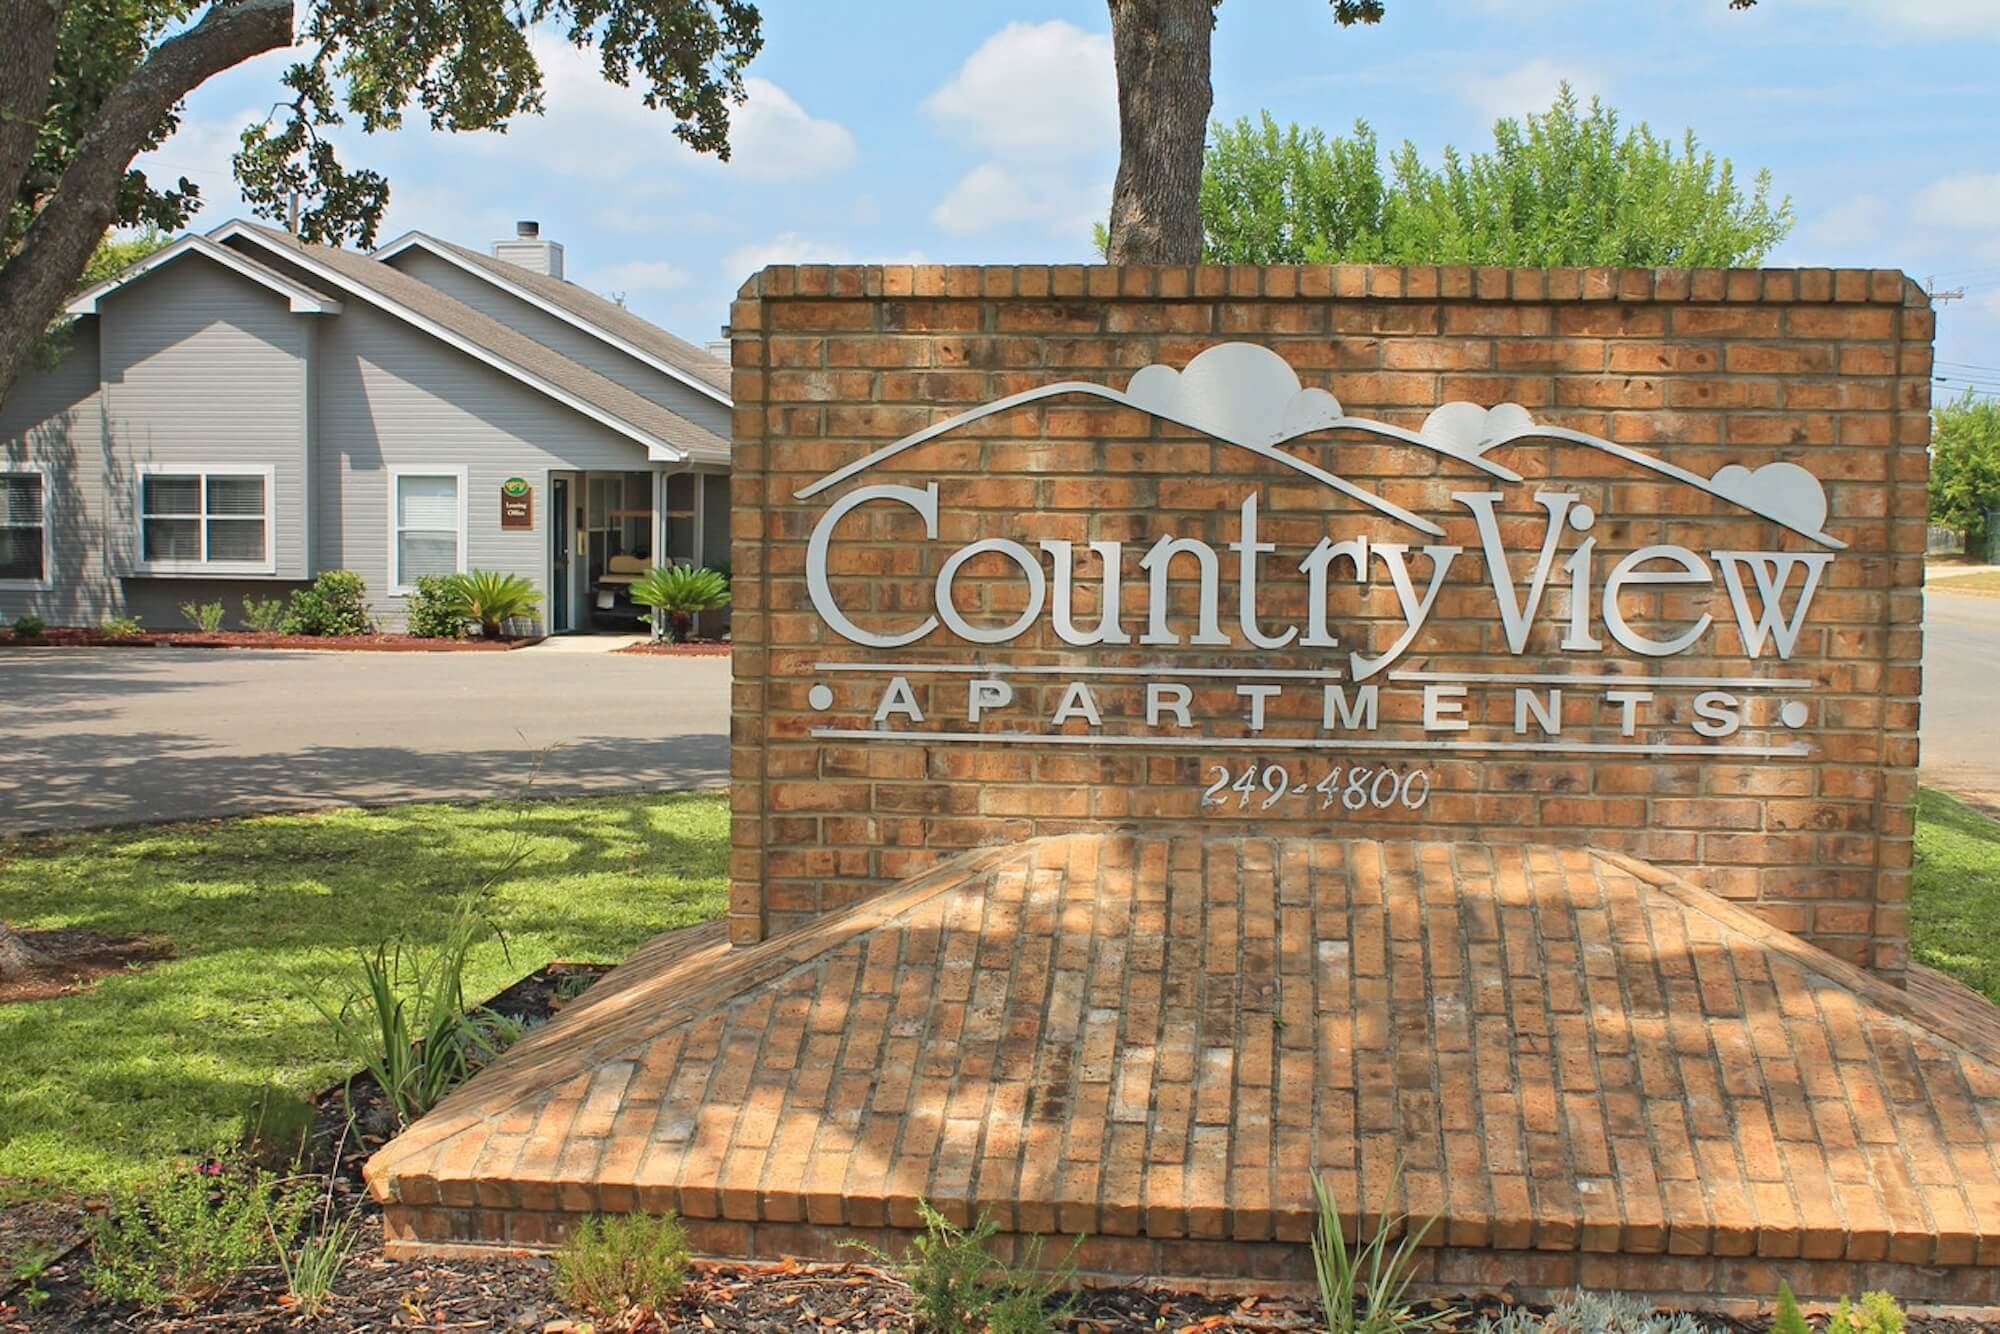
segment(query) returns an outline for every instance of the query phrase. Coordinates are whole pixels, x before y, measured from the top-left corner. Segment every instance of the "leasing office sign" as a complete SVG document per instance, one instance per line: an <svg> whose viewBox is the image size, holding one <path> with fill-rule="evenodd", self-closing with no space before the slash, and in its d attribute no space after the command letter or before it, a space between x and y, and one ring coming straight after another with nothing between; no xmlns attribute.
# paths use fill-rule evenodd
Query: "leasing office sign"
<svg viewBox="0 0 2000 1334"><path fill-rule="evenodd" d="M1246 820L1304 829L1423 825L1427 833L1611 844L1663 862L1716 866L1726 887L1857 957L1879 962L1882 813L1907 773L1914 651L1894 585L1919 568L1896 544L1922 519L1900 384L1906 317L1899 303L1770 302L1487 300L1411 294L1346 302L1147 293L1135 299L770 299L758 303L766 474L735 531L765 533L768 562L768 705L752 720L765 776L758 798L770 843L753 890L765 930L827 905L825 866L891 879L957 847L1080 822Z"/></svg>

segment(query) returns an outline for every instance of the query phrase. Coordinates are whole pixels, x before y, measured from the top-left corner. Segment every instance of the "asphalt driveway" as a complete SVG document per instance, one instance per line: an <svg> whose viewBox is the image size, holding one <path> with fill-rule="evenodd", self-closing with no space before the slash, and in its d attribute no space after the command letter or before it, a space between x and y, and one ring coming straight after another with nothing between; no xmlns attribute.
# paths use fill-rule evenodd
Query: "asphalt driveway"
<svg viewBox="0 0 2000 1334"><path fill-rule="evenodd" d="M1990 809L2000 810L2000 681L1995 678L2000 663L2000 595L1951 592L1949 581L1937 580L1926 590L1923 695L1920 722L1920 778L1926 783L1954 793Z"/></svg>
<svg viewBox="0 0 2000 1334"><path fill-rule="evenodd" d="M676 789L726 783L728 770L729 660L725 657L672 657L525 651L506 653L265 652L163 649L36 649L0 652L0 833L425 799L485 799L517 794L532 780L538 796Z"/></svg>

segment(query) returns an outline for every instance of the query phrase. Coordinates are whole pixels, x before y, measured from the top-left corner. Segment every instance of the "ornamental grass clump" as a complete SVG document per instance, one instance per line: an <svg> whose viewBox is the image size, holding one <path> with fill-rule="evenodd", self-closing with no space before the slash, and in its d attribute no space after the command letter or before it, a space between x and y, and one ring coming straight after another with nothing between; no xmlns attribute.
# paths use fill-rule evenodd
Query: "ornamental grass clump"
<svg viewBox="0 0 2000 1334"><path fill-rule="evenodd" d="M442 1099L448 1091L519 1035L519 1026L484 1008L468 1012L462 979L472 950L495 932L470 895L460 902L442 944L427 949L401 939L381 942L358 959L357 977L337 1010L314 1000L347 1055L364 1066L392 1107L399 1125L407 1127Z"/></svg>
<svg viewBox="0 0 2000 1334"><path fill-rule="evenodd" d="M1417 1249L1438 1220L1438 1214L1413 1230L1407 1217L1383 1211L1371 1236L1349 1247L1337 1206L1322 1179L1313 1176L1318 1221L1311 1238L1311 1250L1328 1334L1392 1334L1396 1331L1421 1331L1444 1325L1456 1316L1450 1309L1420 1314L1408 1294L1417 1269ZM1393 1198L1403 1176L1399 1165L1389 1183L1389 1196Z"/></svg>

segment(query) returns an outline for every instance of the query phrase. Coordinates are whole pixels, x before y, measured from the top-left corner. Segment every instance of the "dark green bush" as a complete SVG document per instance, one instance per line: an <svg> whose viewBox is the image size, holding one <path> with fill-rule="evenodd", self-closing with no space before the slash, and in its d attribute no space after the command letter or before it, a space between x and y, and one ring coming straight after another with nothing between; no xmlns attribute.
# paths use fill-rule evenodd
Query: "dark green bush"
<svg viewBox="0 0 2000 1334"><path fill-rule="evenodd" d="M408 598L406 609L408 633L413 637L426 638L459 639L464 637L467 618L455 584L455 577L448 575L422 575L416 581L416 591Z"/></svg>
<svg viewBox="0 0 2000 1334"><path fill-rule="evenodd" d="M366 585L359 574L344 569L320 573L309 588L294 591L280 629L284 634L329 637L367 634L372 629L366 608Z"/></svg>
<svg viewBox="0 0 2000 1334"><path fill-rule="evenodd" d="M12 624L12 634L17 639L34 639L40 637L47 628L44 619L31 613L18 616Z"/></svg>

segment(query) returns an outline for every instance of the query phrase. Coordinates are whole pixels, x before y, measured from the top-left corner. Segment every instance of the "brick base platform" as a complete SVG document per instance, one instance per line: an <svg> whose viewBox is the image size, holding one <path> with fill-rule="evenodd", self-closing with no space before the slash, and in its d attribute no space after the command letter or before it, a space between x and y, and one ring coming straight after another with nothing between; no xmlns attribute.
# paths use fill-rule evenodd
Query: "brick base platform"
<svg viewBox="0 0 2000 1334"><path fill-rule="evenodd" d="M1422 1279L1431 1289L1512 1288L1526 1297L1578 1283L1706 1303L1773 1294L1781 1277L1809 1298L1886 1286L1909 1302L2000 1306L2000 1045L1988 1017L1936 986L1900 991L1643 862L1584 849L1090 833L977 852L869 901L757 946L731 951L715 933L662 937L374 1157L366 1171L396 1246L548 1246L589 1212L676 1209L710 1255L848 1258L847 1238L897 1245L923 1197L961 1218L990 1209L1010 1246L1024 1234L1088 1235L1078 1258L1087 1275L1253 1285L1309 1281L1310 1171L1367 1227L1384 1209L1439 1216Z"/></svg>

